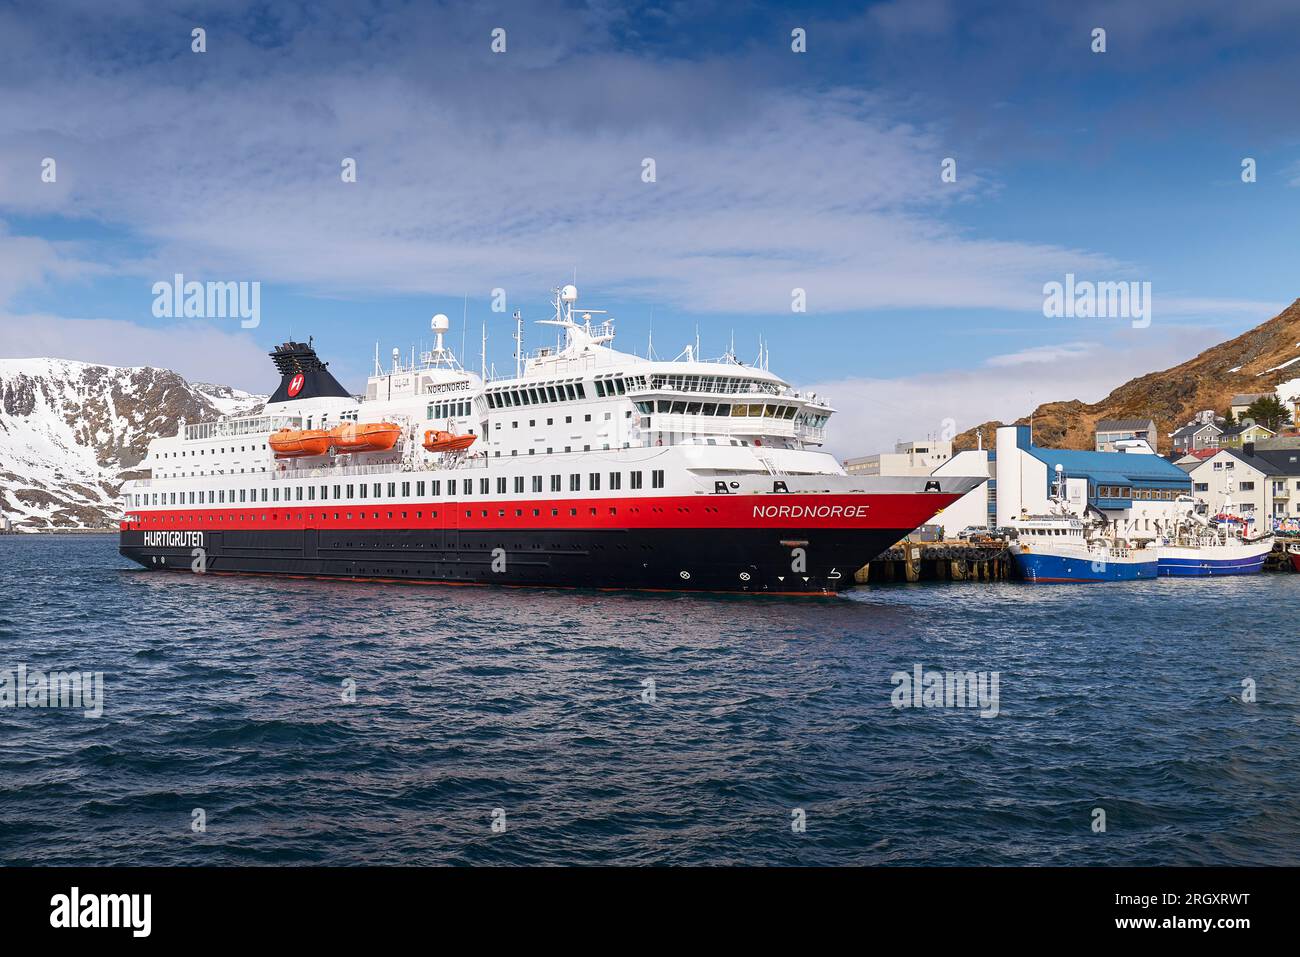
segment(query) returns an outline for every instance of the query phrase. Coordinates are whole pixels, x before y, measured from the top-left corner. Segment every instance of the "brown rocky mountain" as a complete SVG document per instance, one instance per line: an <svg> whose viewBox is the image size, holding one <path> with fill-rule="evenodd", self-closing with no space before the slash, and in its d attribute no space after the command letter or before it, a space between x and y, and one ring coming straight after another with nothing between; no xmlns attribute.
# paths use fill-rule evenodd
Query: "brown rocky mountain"
<svg viewBox="0 0 1300 957"><path fill-rule="evenodd" d="M1074 449L1092 449L1095 424L1101 419L1150 418L1156 422L1161 439L1158 451L1163 454L1171 451L1167 435L1190 420L1197 411L1211 409L1225 413L1234 394L1270 392L1281 385L1296 382L1295 392L1300 392L1300 298L1274 318L1179 365L1127 381L1097 403L1088 404L1076 399L1042 404L1033 413L1034 441L1041 446ZM1009 424L990 420L955 437L955 449L975 448L977 431L982 432L987 445L999 425ZM1025 415L1013 424L1027 424L1031 418Z"/></svg>

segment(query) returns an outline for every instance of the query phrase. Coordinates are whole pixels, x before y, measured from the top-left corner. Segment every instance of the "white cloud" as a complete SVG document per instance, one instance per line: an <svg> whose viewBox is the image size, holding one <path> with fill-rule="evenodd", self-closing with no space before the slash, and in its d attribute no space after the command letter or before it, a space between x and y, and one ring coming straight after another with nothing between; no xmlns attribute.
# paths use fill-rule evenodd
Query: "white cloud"
<svg viewBox="0 0 1300 957"><path fill-rule="evenodd" d="M945 222L949 205L993 186L965 169L956 184L941 184L942 130L898 122L888 99L858 92L765 84L756 64L649 59L626 54L578 55L562 12L555 24L535 15L519 33L518 52L494 59L457 35L466 25L450 12L443 37L383 20L371 24L363 58L344 42L351 20L305 26L272 56L229 33L212 31L203 57L181 52L129 70L69 58L33 64L25 87L0 100L0 206L32 214L55 212L127 224L157 246L153 255L120 268L147 279L179 273L304 285L329 292L452 294L501 286L535 293L574 269L609 295L652 291L655 300L704 312L787 313L793 288L804 288L811 312L901 307L1040 308L1043 276L1120 268L1109 256L972 234ZM59 184L42 184L35 173L44 154L59 159ZM338 164L345 155L358 160L358 183L341 183ZM642 158L656 159L658 182L641 182ZM437 39L437 60L419 45Z"/></svg>
<svg viewBox="0 0 1300 957"><path fill-rule="evenodd" d="M827 449L842 458L889 451L896 441L943 435L950 427L957 433L990 420L1011 421L1028 414L1042 403L1075 399L1094 403L1131 378L1181 363L1222 339L1222 331L1207 326L1160 330L1154 328L1123 333L1117 343L1079 341L1057 346L1033 347L988 360L985 364L901 378L847 378L808 386L831 400L837 411L829 423Z"/></svg>
<svg viewBox="0 0 1300 957"><path fill-rule="evenodd" d="M275 378L265 351L245 334L210 323L182 322L163 328L152 328L121 320L99 319L72 319L43 314L21 315L0 312L0 358L51 357L126 367L149 366L174 370L189 380L227 384L256 393L265 392L268 378Z"/></svg>

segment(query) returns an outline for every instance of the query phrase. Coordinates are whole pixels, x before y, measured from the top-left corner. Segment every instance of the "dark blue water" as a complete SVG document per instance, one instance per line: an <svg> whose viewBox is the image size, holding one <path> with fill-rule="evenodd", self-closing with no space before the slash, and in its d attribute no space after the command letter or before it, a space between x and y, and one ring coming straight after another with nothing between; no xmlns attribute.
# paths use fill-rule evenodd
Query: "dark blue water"
<svg viewBox="0 0 1300 957"><path fill-rule="evenodd" d="M948 584L872 586L833 600L731 599L288 581L143 572L119 559L114 537L0 537L0 667L105 672L104 717L66 710L0 709L0 863L259 864L296 863L1125 864L1300 863L1300 575L1082 586ZM927 668L1000 672L1000 716L984 720L971 710L892 708L890 675L919 663ZM1258 702L1241 702L1244 677L1256 679ZM1106 833L1091 831L1095 807L1106 810ZM806 832L791 831L792 809L805 810ZM341 702L344 680L356 681L356 703ZM205 809L206 832L191 830L193 809ZM655 703L641 701L645 678L655 680ZM505 810L505 833L490 828L496 808Z"/></svg>

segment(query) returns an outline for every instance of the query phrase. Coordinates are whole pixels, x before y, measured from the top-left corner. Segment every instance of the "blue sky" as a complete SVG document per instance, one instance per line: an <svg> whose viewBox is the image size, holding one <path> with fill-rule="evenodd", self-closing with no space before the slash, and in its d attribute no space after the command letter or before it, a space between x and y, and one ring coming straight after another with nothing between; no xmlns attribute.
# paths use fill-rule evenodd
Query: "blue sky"
<svg viewBox="0 0 1300 957"><path fill-rule="evenodd" d="M488 309L493 287L530 320L546 317L549 289L576 274L586 303L612 311L622 347L644 350L652 313L657 353L672 356L699 332L706 355L721 354L733 332L741 358L752 358L763 335L778 374L829 393L841 411L831 447L851 455L903 438L1025 413L1035 401L1098 397L1131 376L1168 366L1270 317L1300 294L1295 263L1300 135L1291 77L1300 7L1290 2L1229 5L1191 0L1095 3L660 4L190 3L0 3L0 354L171 366L186 375L266 392L274 383L264 351L291 335L312 335L346 383L359 389L377 338L384 353L423 339L432 313L447 312L458 348L462 307L469 315L467 364L477 365L480 323L491 324L490 361L511 368L510 320ZM1044 319L1042 286L1070 272L1084 279L1152 282L1153 324L1138 331L1122 320ZM262 283L262 325L153 318L151 284L180 272L190 279ZM357 159L357 183L340 181L341 158ZM194 26L207 29L207 53L190 52ZM792 288L806 289L807 313L790 312ZM807 53L792 53L790 31L807 30ZM957 182L940 182L943 158L957 160ZM57 182L41 182L42 158L57 160ZM1241 182L1242 158L1256 159L1257 182ZM506 53L490 52L493 28L506 29ZM1093 28L1106 29L1106 53L1091 52ZM657 182L641 181L643 158L655 159Z"/></svg>

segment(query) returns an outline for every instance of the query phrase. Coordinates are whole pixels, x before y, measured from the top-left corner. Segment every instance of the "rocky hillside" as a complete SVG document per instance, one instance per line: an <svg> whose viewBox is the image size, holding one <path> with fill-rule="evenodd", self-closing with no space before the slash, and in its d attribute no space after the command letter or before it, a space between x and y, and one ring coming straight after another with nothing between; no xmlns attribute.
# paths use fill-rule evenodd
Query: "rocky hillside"
<svg viewBox="0 0 1300 957"><path fill-rule="evenodd" d="M1225 413L1234 394L1279 391L1284 399L1300 393L1300 299L1274 318L1175 367L1136 378L1123 384L1097 403L1089 404L1076 400L1043 403L1033 412L1034 440L1038 445L1072 449L1092 449L1094 426L1099 419L1150 418L1156 422L1161 438L1159 451L1163 454L1171 450L1167 435L1190 420L1197 411L1211 409ZM987 444L997 426L1010 423L989 421L954 438L954 447L961 449L974 448L976 431L982 431ZM1014 424L1030 422L1027 415Z"/></svg>
<svg viewBox="0 0 1300 957"><path fill-rule="evenodd" d="M0 512L19 529L98 527L113 524L119 487L143 458L149 441L156 436L175 434L179 418L192 422L257 411L268 398L208 384L191 384L172 371L150 368L122 368L58 359L0 359Z"/></svg>

